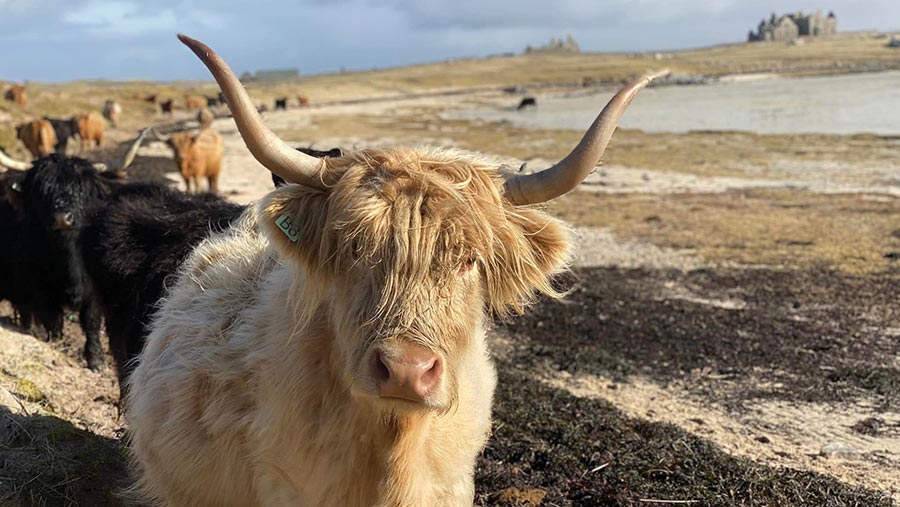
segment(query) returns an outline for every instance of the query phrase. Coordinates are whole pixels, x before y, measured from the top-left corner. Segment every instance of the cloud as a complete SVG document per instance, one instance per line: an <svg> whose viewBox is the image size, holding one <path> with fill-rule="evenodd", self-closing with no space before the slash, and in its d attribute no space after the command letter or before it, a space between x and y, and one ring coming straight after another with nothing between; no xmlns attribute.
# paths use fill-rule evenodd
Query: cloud
<svg viewBox="0 0 900 507"><path fill-rule="evenodd" d="M667 50L741 41L763 16L786 10L783 0L463 0L273 0L263 3L239 0L0 0L0 46L11 48L0 63L2 78L58 80L93 77L144 77L154 79L209 78L204 69L174 38L175 32L183 32L210 43L239 70L298 66L304 74L341 69L363 69L516 51L571 33L585 51ZM899 29L900 5L896 0L792 0L791 10L835 10L840 30Z"/></svg>
<svg viewBox="0 0 900 507"><path fill-rule="evenodd" d="M116 0L107 1L101 0L93 0L63 14L62 19L65 23L84 27L95 36L120 37L140 36L152 32L173 31L177 25L177 19L174 12L171 8L162 9L152 13L142 11L138 3Z"/></svg>

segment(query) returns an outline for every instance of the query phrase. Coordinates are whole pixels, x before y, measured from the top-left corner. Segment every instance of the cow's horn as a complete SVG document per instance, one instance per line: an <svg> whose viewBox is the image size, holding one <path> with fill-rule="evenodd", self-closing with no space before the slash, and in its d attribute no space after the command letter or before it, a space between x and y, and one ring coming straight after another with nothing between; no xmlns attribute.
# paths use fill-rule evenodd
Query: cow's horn
<svg viewBox="0 0 900 507"><path fill-rule="evenodd" d="M123 156L117 163L113 165L112 169L118 171L122 171L126 169L131 165L144 138L151 128L147 127L140 132L138 136L134 139L126 152Z"/></svg>
<svg viewBox="0 0 900 507"><path fill-rule="evenodd" d="M6 167L11 169L22 170L27 170L31 168L32 164L30 163L17 160L10 157L2 150L0 150L0 167Z"/></svg>
<svg viewBox="0 0 900 507"><path fill-rule="evenodd" d="M239 131L248 148L256 160L271 171L287 181L315 188L326 188L318 175L323 166L322 160L297 151L279 138L265 126L246 90L224 60L205 44L179 33L178 38L194 52L208 68L222 89Z"/></svg>
<svg viewBox="0 0 900 507"><path fill-rule="evenodd" d="M162 142L167 142L172 138L171 134L167 135L160 134L155 128L151 128L151 130L155 138L156 139Z"/></svg>
<svg viewBox="0 0 900 507"><path fill-rule="evenodd" d="M564 194L575 188L589 175L599 162L625 110L637 93L653 80L669 73L667 69L647 74L633 81L620 90L608 103L587 131L580 142L573 151L557 164L545 170L533 174L523 175L508 175L505 184L505 195L510 202L522 205L548 201Z"/></svg>

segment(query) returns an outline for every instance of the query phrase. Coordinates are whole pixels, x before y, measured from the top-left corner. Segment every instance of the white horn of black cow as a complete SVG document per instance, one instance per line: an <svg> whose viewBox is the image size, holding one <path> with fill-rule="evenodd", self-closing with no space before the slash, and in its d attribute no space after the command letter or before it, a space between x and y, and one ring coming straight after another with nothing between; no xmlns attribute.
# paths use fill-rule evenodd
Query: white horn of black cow
<svg viewBox="0 0 900 507"><path fill-rule="evenodd" d="M10 157L2 150L0 150L0 169L4 169L4 170L0 172L5 172L4 168L19 170L26 170L30 169L32 165L31 163L17 160Z"/></svg>
<svg viewBox="0 0 900 507"><path fill-rule="evenodd" d="M505 197L514 204L523 205L549 201L570 191L579 185L593 170L599 162L625 110L637 93L655 79L668 74L668 69L646 74L625 86L612 98L592 124L574 150L557 164L545 170L533 174L523 175L507 175L505 183Z"/></svg>
<svg viewBox="0 0 900 507"><path fill-rule="evenodd" d="M171 139L171 135L164 135L159 133L155 128L151 128L150 130L151 130L155 139L162 142L167 142Z"/></svg>
<svg viewBox="0 0 900 507"><path fill-rule="evenodd" d="M117 163L113 165L112 169L118 171L122 171L128 168L133 162L145 136L150 132L151 128L147 127L140 132L138 136L134 139L126 152L123 156Z"/></svg>
<svg viewBox="0 0 900 507"><path fill-rule="evenodd" d="M273 132L266 127L255 106L243 86L225 61L206 45L180 33L177 37L200 58L210 71L222 89L239 131L248 148L256 160L272 172L288 181L310 187L324 189L324 185L319 174L324 167L324 160L299 152L276 136Z"/></svg>

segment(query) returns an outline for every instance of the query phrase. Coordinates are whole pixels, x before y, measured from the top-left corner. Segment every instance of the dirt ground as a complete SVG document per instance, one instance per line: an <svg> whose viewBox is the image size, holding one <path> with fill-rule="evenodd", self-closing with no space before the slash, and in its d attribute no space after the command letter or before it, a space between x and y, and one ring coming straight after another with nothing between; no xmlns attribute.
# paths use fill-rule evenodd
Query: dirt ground
<svg viewBox="0 0 900 507"><path fill-rule="evenodd" d="M765 136L737 133L650 134L623 130L617 134L604 165L579 190L549 205L552 212L571 223L578 242L576 265L558 283L570 291L563 301L541 301L520 317L497 323L491 334L499 376L493 435L477 467L477 504L568 506L889 506L900 500L900 167L900 146L895 140L870 136ZM81 367L79 333L73 320L62 343L47 344L15 330L8 307L0 306L0 420L0 505L118 505L117 489L127 482L123 450L123 419L118 416L112 371L97 375ZM426 143L492 153L512 167L539 169L565 153L581 134L567 131L521 131L511 126L443 119L447 111L510 100L501 93L487 91L446 97L423 97L266 113L266 123L291 142L320 149ZM225 195L240 203L250 203L272 188L269 173L251 158L229 118L213 124L225 139L225 162L220 184ZM150 141L140 151L129 176L183 186L164 144ZM113 142L90 157L101 159L122 148ZM114 132L113 141L125 142L130 130Z"/></svg>

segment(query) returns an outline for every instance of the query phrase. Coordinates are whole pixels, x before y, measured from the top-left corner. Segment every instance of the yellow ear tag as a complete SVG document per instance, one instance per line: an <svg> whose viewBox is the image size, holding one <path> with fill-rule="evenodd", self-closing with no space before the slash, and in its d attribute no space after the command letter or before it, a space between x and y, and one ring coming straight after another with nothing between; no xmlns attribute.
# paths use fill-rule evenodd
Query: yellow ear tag
<svg viewBox="0 0 900 507"><path fill-rule="evenodd" d="M299 222L294 221L293 216L289 214L285 213L278 218L275 222L276 226L291 240L289 241L296 243L299 238Z"/></svg>

